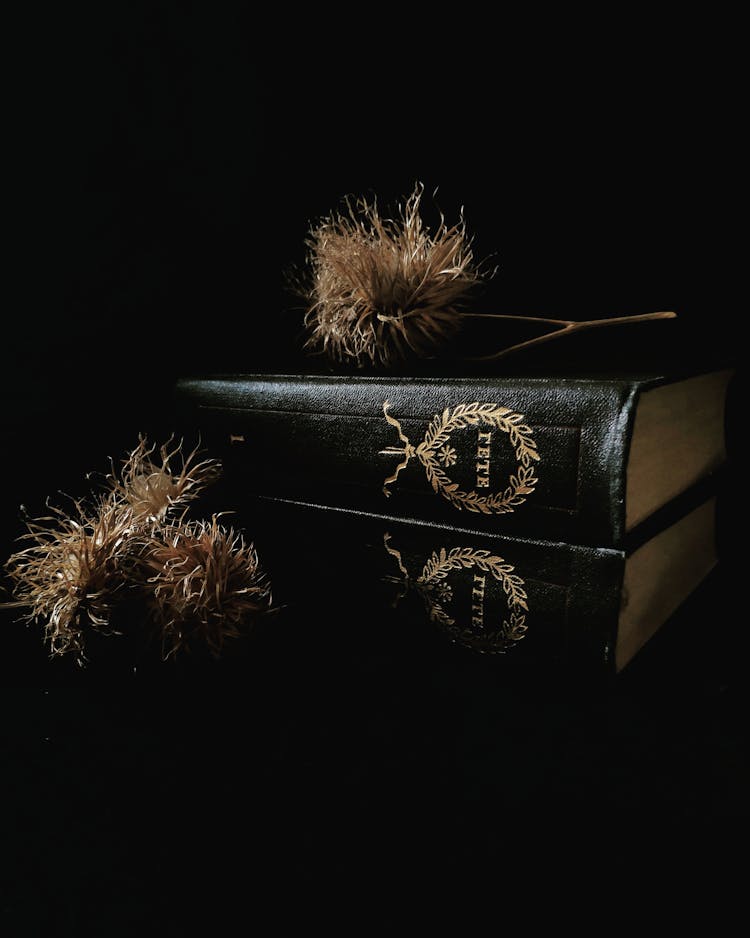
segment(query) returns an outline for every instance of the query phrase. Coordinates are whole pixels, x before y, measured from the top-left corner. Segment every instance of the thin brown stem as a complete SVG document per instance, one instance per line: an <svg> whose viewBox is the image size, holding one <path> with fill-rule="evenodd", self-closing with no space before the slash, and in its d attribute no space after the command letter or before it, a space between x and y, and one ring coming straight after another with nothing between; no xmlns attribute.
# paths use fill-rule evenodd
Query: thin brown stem
<svg viewBox="0 0 750 938"><path fill-rule="evenodd" d="M489 355L472 357L473 361L488 361L498 359L516 351L549 342L566 334L615 325L676 318L676 313L671 310L651 313L583 321L575 321L544 319L537 319L533 317L517 317L499 314L484 314L491 318L516 319L527 321L533 320L559 324L560 328L544 334L507 347Z"/></svg>
<svg viewBox="0 0 750 938"><path fill-rule="evenodd" d="M628 323L633 323L676 318L677 314L673 311L661 311L650 313L591 320L571 324L580 327L593 328Z"/></svg>
<svg viewBox="0 0 750 938"><path fill-rule="evenodd" d="M500 319L566 325L572 325L574 321L554 318L509 314L476 313L463 311L457 314L462 318ZM421 315L422 311L418 308L405 312L399 313L399 315L377 314L378 321L392 323L396 323L408 319L412 317Z"/></svg>
<svg viewBox="0 0 750 938"><path fill-rule="evenodd" d="M462 312L460 316L484 319L486 318L532 322L537 322L564 325L571 325L574 321L555 318L509 314L476 313L468 312Z"/></svg>

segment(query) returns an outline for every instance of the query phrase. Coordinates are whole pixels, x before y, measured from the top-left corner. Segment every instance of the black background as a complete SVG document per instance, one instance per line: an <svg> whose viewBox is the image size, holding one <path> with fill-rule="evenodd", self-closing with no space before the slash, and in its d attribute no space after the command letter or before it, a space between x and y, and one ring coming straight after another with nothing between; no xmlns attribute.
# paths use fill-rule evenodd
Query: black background
<svg viewBox="0 0 750 938"><path fill-rule="evenodd" d="M196 372L300 368L300 312L283 289L285 268L303 262L307 226L350 194L372 194L391 204L422 181L451 222L462 208L479 257L492 255L499 269L478 302L484 310L577 318L676 309L681 320L664 362L703 353L741 364L739 319L745 307L738 227L742 224L740 110L730 25L624 19L615 25L541 15L529 22L503 14L499 24L389 20L341 29L321 18L277 15L263 21L243 6L157 4L62 12L20 25L9 91L8 252L2 387L2 548L7 556L21 530L20 504L36 514L58 489L83 495L86 474L125 454L141 431L157 436L170 429L170 389L177 376ZM504 868L510 830L518 843L559 830L622 829L622 819L730 829L747 818L742 641L733 607L738 566L730 557L688 613L612 691L590 695L520 682L490 666L408 647L401 657L371 635L333 653L334 639L291 641L269 629L227 663L167 666L128 645L106 650L83 671L47 657L39 636L3 611L3 715L14 868L20 874L2 909L36 933L132 934L146 921L178 935L184 914L219 916L259 883L345 875L374 861L456 873ZM310 598L310 630L326 620L326 597ZM236 841L243 853L230 861L227 847ZM61 866L77 871L60 882Z"/></svg>

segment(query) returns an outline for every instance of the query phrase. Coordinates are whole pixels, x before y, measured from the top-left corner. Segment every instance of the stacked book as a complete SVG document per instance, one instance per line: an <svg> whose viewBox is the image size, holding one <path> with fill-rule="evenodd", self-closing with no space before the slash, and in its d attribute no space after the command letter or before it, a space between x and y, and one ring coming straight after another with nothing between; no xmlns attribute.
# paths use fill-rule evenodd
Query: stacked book
<svg viewBox="0 0 750 938"><path fill-rule="evenodd" d="M176 397L184 424L198 430L210 453L223 459L226 484L233 488L233 502L253 497L258 520L262 503L289 555L274 562L293 570L303 591L343 581L363 597L374 595L378 584L418 597L429 621L451 640L476 651L572 663L594 673L619 673L717 565L716 511L719 482L726 460L725 413L731 370L714 369L680 374L655 372L608 375L417 377L291 374L230 375L186 378L177 382Z"/></svg>

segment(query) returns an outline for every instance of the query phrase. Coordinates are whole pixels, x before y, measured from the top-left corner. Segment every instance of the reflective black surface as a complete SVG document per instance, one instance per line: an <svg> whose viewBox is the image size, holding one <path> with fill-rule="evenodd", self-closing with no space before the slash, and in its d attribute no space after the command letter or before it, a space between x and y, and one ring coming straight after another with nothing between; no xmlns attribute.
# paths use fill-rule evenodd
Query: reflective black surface
<svg viewBox="0 0 750 938"><path fill-rule="evenodd" d="M260 551L276 578L276 610L216 660L196 655L163 662L141 619L120 617L125 635L90 642L88 667L46 657L38 629L15 625L3 610L2 726L7 842L13 845L15 881L9 908L43 932L53 924L91 920L136 928L139 922L174 924L195 916L208 927L232 917L252 895L257 915L267 908L273 890L288 882L358 884L387 866L392 876L446 881L457 890L477 863L486 876L507 863L509 854L525 867L540 843L546 843L544 863L554 863L569 840L608 851L625 836L650 837L655 828L729 833L748 820L747 637L741 624L742 562L730 556L613 682L518 655L483 655L454 641L427 616L421 596L407 593L393 606L401 584L388 580L369 592L344 576L351 567L333 555L329 575L316 577L277 568L279 552ZM172 908L198 870L201 883L188 908ZM61 881L56 870L72 861L76 878ZM284 923L300 911L289 907L276 912ZM249 535L253 520L240 510L238 518ZM322 562L293 551L297 563ZM526 880L515 866L507 875Z"/></svg>

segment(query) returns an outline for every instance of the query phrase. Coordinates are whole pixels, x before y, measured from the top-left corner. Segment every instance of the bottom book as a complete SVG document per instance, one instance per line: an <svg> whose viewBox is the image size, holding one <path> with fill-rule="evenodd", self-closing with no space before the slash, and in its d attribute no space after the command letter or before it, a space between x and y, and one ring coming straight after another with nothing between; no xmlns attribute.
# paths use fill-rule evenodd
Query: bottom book
<svg viewBox="0 0 750 938"><path fill-rule="evenodd" d="M350 629L374 618L386 629L390 611L399 609L399 627L425 628L474 653L500 654L519 659L563 663L575 670L612 675L619 673L717 565L716 497L704 493L649 520L624 550L494 536L465 527L447 527L415 520L354 512L281 499L253 496L240 516L271 576L277 603L305 608L312 620L343 618Z"/></svg>

